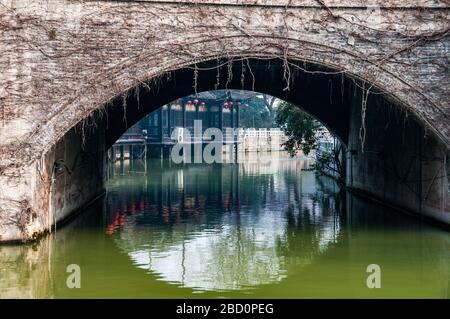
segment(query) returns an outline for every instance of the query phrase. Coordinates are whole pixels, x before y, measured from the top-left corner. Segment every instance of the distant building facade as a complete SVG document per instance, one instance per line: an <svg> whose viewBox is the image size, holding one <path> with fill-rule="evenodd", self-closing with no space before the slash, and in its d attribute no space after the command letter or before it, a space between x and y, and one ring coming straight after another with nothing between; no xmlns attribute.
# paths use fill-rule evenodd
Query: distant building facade
<svg viewBox="0 0 450 319"><path fill-rule="evenodd" d="M202 125L202 134L209 128L216 128L221 130L225 133L226 129L234 129L239 128L239 108L244 106L246 101L252 97L253 93L249 92L219 90L215 91L204 92L178 99L166 105L151 113L140 121L126 132L119 141L141 137L145 137L149 144L158 145L170 145L179 142L184 142L185 133L187 129L193 138L194 132L194 120L200 120ZM232 136L224 135L224 142L228 143L237 141L236 134Z"/></svg>

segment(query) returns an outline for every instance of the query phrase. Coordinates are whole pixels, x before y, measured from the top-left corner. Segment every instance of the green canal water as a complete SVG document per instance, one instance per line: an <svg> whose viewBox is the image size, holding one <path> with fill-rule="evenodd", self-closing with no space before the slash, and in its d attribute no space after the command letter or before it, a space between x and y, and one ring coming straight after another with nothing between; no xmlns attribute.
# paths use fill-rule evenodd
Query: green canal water
<svg viewBox="0 0 450 319"><path fill-rule="evenodd" d="M118 162L111 166L106 195L68 224L35 244L18 246L0 246L0 298L92 298L96 297L129 298L389 298L450 298L450 232L422 223L414 218L379 206L350 195L336 196L337 189L330 180L317 177L306 159L288 157L281 153L273 155L262 163L251 158L240 164L206 165L175 165L166 160L132 161ZM366 284L369 264L378 264L381 270L381 289L369 289ZM69 264L80 265L80 288L69 289L66 284Z"/></svg>

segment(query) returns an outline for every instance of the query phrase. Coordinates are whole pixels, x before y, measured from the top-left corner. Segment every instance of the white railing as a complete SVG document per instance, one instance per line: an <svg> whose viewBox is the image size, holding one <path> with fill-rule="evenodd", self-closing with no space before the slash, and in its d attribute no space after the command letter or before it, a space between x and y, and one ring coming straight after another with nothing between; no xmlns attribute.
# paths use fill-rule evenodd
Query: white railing
<svg viewBox="0 0 450 319"><path fill-rule="evenodd" d="M284 131L278 128L272 128L268 129L264 128L256 129L254 128L242 129L243 128L239 129L239 136L242 137L260 137L264 138L278 136L283 136L285 135Z"/></svg>

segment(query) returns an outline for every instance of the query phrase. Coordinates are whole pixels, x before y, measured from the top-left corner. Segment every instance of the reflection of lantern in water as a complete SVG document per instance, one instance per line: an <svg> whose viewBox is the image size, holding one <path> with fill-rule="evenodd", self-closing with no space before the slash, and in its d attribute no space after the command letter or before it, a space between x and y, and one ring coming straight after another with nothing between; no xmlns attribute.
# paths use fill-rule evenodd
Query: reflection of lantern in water
<svg viewBox="0 0 450 319"><path fill-rule="evenodd" d="M123 212L120 217L119 224L120 226L124 225L126 217L126 212Z"/></svg>
<svg viewBox="0 0 450 319"><path fill-rule="evenodd" d="M113 224L109 224L107 227L106 234L111 235L114 233L115 229L115 225Z"/></svg>
<svg viewBox="0 0 450 319"><path fill-rule="evenodd" d="M113 220L107 227L106 234L110 235L114 234L114 233L121 223L121 217L118 210L117 209L114 213Z"/></svg>

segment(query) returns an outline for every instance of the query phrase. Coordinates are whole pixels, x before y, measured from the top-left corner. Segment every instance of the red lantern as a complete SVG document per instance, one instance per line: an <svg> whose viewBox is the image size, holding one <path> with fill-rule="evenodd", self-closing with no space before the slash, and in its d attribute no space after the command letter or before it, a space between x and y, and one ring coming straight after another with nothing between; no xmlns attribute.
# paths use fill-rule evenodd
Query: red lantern
<svg viewBox="0 0 450 319"><path fill-rule="evenodd" d="M198 104L199 100L198 99L194 99L194 101L193 101L195 105Z"/></svg>
<svg viewBox="0 0 450 319"><path fill-rule="evenodd" d="M207 104L205 102L201 102L201 105L204 106Z"/></svg>
<svg viewBox="0 0 450 319"><path fill-rule="evenodd" d="M224 102L224 104L223 104L226 109L228 106L228 102Z"/></svg>
<svg viewBox="0 0 450 319"><path fill-rule="evenodd" d="M192 101L188 100L190 101L187 101L187 104L190 105L192 104Z"/></svg>
<svg viewBox="0 0 450 319"><path fill-rule="evenodd" d="M249 107L249 105L248 104L244 104L244 109L248 109Z"/></svg>
<svg viewBox="0 0 450 319"><path fill-rule="evenodd" d="M237 102L237 103L238 108L241 104L241 102Z"/></svg>
<svg viewBox="0 0 450 319"><path fill-rule="evenodd" d="M180 102L181 100L181 98L177 98L176 101Z"/></svg>

